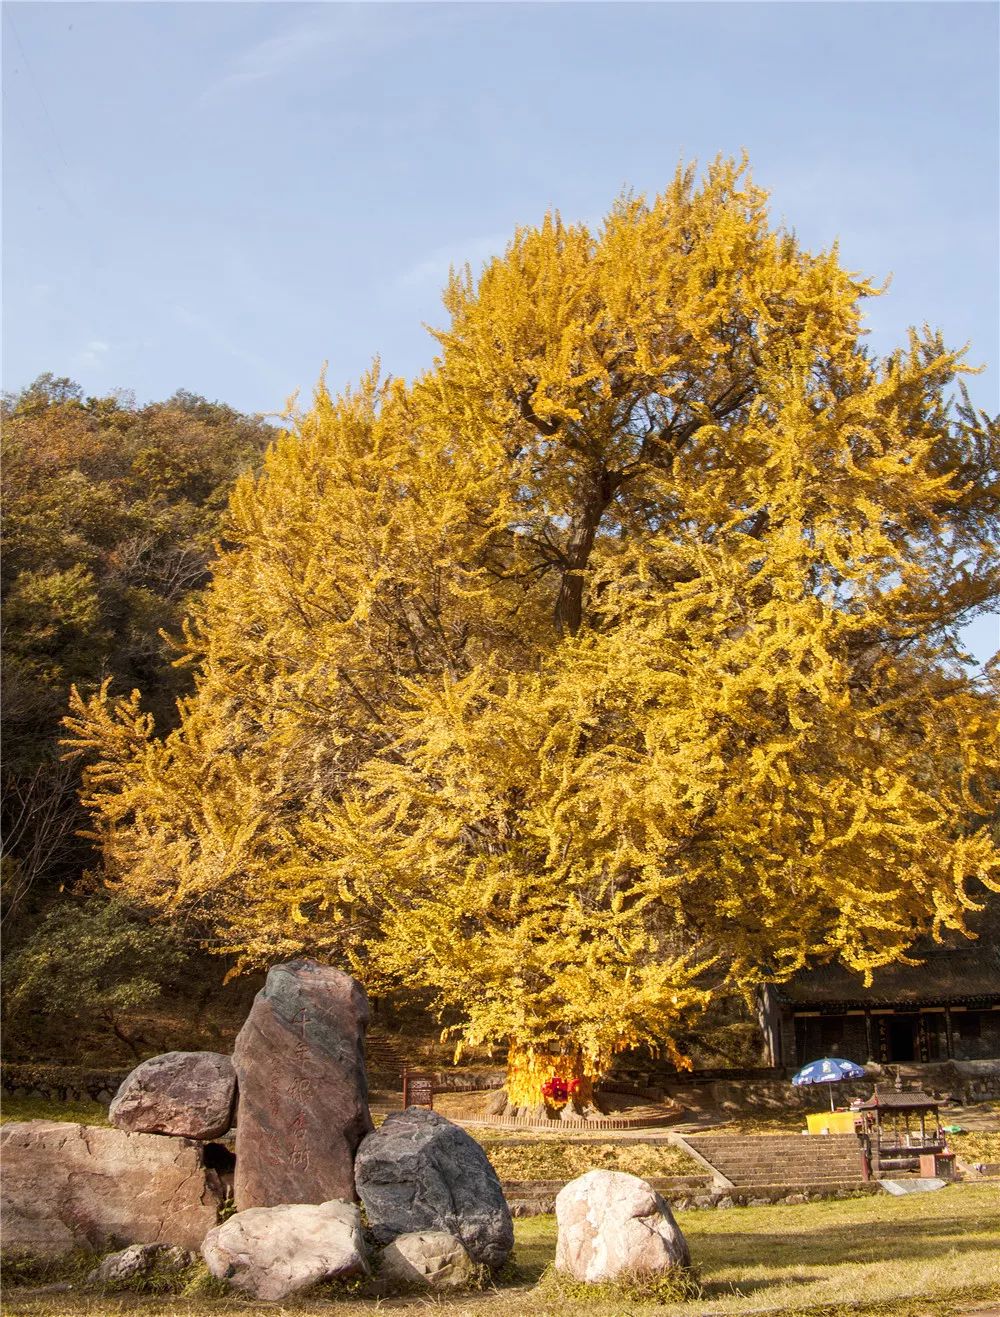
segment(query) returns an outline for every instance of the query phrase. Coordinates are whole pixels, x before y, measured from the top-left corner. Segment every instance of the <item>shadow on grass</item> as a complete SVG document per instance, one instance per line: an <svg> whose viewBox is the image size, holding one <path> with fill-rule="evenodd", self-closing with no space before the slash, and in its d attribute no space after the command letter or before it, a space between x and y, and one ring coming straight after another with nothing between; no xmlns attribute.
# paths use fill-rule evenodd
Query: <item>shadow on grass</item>
<svg viewBox="0 0 1000 1317"><path fill-rule="evenodd" d="M498 1288L502 1289L511 1286L534 1286L540 1279L546 1268L554 1259L554 1247L541 1244L524 1244L518 1241L512 1259L502 1270L497 1279Z"/></svg>
<svg viewBox="0 0 1000 1317"><path fill-rule="evenodd" d="M923 1219L840 1224L783 1232L746 1234L738 1230L738 1218L733 1218L733 1232L706 1234L690 1238L692 1251L703 1269L703 1287L706 1298L717 1300L735 1297L750 1297L769 1290L828 1279L835 1280L842 1268L845 1276L855 1267L889 1262L904 1266L937 1261L946 1255L960 1254L970 1278L989 1270L997 1255L998 1240L982 1236L991 1229L986 1222L964 1221L942 1216ZM716 1278L721 1270L731 1271L740 1267L765 1274L748 1275L742 1280Z"/></svg>
<svg viewBox="0 0 1000 1317"><path fill-rule="evenodd" d="M750 1235L740 1231L735 1217L733 1232L692 1235L699 1252L722 1261L731 1250L745 1257L748 1240L752 1240L754 1254L757 1260L818 1265L841 1262L918 1261L935 1259L946 1251L996 1253L997 1243L977 1237L989 1229L987 1223L943 1217L909 1220L838 1224L805 1231L791 1230L779 1233L754 1232Z"/></svg>

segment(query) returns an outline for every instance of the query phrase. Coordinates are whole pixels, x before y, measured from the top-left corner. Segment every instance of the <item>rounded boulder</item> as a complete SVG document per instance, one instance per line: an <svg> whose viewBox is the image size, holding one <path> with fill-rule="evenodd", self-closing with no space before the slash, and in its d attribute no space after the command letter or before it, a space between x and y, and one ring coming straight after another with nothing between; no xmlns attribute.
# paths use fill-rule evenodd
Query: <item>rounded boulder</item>
<svg viewBox="0 0 1000 1317"><path fill-rule="evenodd" d="M460 1241L474 1262L496 1269L505 1263L513 1248L513 1224L498 1178L482 1147L462 1129L432 1110L414 1107L389 1115L380 1128L361 1141L355 1164L356 1185L376 1241L385 1246L405 1234L428 1231L449 1233Z"/></svg>
<svg viewBox="0 0 1000 1317"><path fill-rule="evenodd" d="M586 1173L566 1185L556 1197L557 1239L555 1267L578 1280L590 1283L610 1282L622 1277L656 1274L691 1265L688 1245L666 1201L644 1179L622 1172L599 1170Z"/></svg>
<svg viewBox="0 0 1000 1317"><path fill-rule="evenodd" d="M202 1255L212 1275L229 1283L235 1290L258 1300L279 1301L323 1280L346 1278L367 1274L368 1269L359 1210L355 1204L337 1200L319 1204L299 1204L249 1209L237 1213L208 1233L202 1246Z"/></svg>
<svg viewBox="0 0 1000 1317"><path fill-rule="evenodd" d="M225 1134L231 1126L236 1096L236 1077L231 1059L226 1055L210 1052L170 1052L150 1058L134 1069L123 1082L110 1105L109 1118L114 1126L132 1133L161 1134L208 1141Z"/></svg>
<svg viewBox="0 0 1000 1317"><path fill-rule="evenodd" d="M394 1286L444 1290L468 1287L476 1278L476 1267L460 1240L443 1231L422 1231L400 1235L380 1253L379 1270L382 1278Z"/></svg>

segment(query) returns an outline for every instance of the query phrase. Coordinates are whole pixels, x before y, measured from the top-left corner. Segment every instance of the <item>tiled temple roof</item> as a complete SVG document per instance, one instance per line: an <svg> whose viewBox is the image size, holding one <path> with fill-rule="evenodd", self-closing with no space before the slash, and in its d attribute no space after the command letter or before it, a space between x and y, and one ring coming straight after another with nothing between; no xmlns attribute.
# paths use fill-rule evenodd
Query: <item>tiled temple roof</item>
<svg viewBox="0 0 1000 1317"><path fill-rule="evenodd" d="M970 915L969 927L977 936L974 941L953 933L947 946L927 942L917 945L911 954L923 963L916 965L896 964L874 972L872 987L865 988L862 974L836 963L821 965L800 973L774 990L779 999L800 1007L821 1006L836 1003L876 1007L896 1004L914 1006L979 1001L1000 1004L1000 896L979 886L973 895L985 908Z"/></svg>
<svg viewBox="0 0 1000 1317"><path fill-rule="evenodd" d="M777 987L778 998L802 1006L835 1002L857 1002L862 1005L923 1004L957 1002L967 999L1000 999L1000 949L992 943L978 942L968 949L929 952L919 965L894 965L874 972L872 987L865 988L862 974L838 964L823 965L800 973L787 983Z"/></svg>

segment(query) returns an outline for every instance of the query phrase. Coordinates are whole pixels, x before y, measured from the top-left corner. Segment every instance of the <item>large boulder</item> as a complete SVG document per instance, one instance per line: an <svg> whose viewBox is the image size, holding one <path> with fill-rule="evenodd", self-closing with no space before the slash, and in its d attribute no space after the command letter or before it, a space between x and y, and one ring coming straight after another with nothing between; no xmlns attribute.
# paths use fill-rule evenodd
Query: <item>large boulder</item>
<svg viewBox="0 0 1000 1317"><path fill-rule="evenodd" d="M260 1300L281 1300L322 1280L352 1277L368 1273L359 1209L354 1203L332 1201L317 1205L285 1205L240 1211L207 1234L201 1252L211 1273L243 1293Z"/></svg>
<svg viewBox="0 0 1000 1317"><path fill-rule="evenodd" d="M238 1209L285 1204L319 1203L355 1198L353 1162L358 1145L371 1128L364 1060L364 1035L368 1020L368 1002L362 987L348 975L307 958L272 967L236 1040L233 1057L239 1092L236 1144L235 1200Z"/></svg>
<svg viewBox="0 0 1000 1317"><path fill-rule="evenodd" d="M578 1280L593 1283L612 1281L619 1277L655 1274L690 1265L688 1245L673 1217L669 1205L646 1181L627 1173L595 1169L568 1183L556 1197L557 1239L555 1266Z"/></svg>
<svg viewBox="0 0 1000 1317"><path fill-rule="evenodd" d="M6 1124L0 1132L3 1173L0 1188L0 1231L6 1248L20 1247L43 1254L59 1254L79 1247L100 1251L130 1243L161 1243L196 1250L216 1221L222 1197L218 1176L204 1165L202 1147L188 1140L61 1122L33 1121Z"/></svg>
<svg viewBox="0 0 1000 1317"><path fill-rule="evenodd" d="M423 1231L400 1235L381 1251L379 1263L380 1277L394 1287L442 1290L469 1287L476 1278L477 1269L462 1243L452 1235L441 1231Z"/></svg>
<svg viewBox="0 0 1000 1317"><path fill-rule="evenodd" d="M502 1266L513 1248L513 1225L496 1173L482 1148L466 1132L434 1111L413 1107L389 1115L379 1130L367 1136L358 1150L355 1168L357 1187L377 1243L386 1245L405 1233L440 1230L458 1238L474 1261L495 1268Z"/></svg>
<svg viewBox="0 0 1000 1317"><path fill-rule="evenodd" d="M109 1115L112 1124L127 1131L170 1135L206 1140L225 1134L231 1126L235 1103L236 1079L231 1059L223 1054L211 1052L170 1052L149 1059L138 1066L124 1080L110 1106Z"/></svg>

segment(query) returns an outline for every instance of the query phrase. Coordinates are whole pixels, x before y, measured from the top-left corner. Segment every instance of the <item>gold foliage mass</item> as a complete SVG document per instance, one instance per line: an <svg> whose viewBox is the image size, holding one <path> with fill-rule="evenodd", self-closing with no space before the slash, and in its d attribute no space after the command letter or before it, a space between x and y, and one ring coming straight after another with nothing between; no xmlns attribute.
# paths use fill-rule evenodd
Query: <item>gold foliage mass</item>
<svg viewBox="0 0 1000 1317"><path fill-rule="evenodd" d="M926 328L883 359L863 347L862 305L879 290L842 268L836 250L811 255L768 221L767 199L740 163L717 161L701 180L682 169L661 197L620 199L597 234L549 215L480 272L452 276L437 361L412 387L371 376L337 399L322 386L269 453L262 475L237 486L213 583L187 626L181 658L198 676L176 731L158 739L136 697L76 702L68 725L76 750L90 753L86 797L112 880L137 902L199 922L210 942L256 964L302 949L348 961L369 984L397 982L429 989L467 1043L506 1041L519 1058L569 1056L578 1075L599 1075L617 1050L645 1041L664 1046L711 992L787 977L809 959L836 957L865 972L906 955L918 934L961 930L978 881L997 886L1000 866L988 825L997 805L997 689L962 656L955 630L999 598L997 426L951 398L964 362Z"/></svg>

